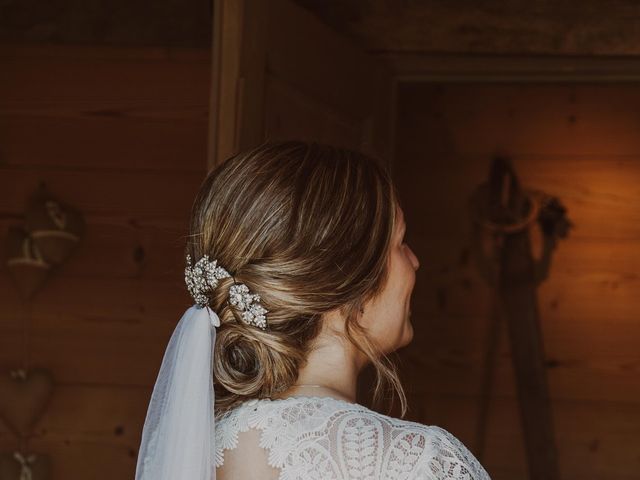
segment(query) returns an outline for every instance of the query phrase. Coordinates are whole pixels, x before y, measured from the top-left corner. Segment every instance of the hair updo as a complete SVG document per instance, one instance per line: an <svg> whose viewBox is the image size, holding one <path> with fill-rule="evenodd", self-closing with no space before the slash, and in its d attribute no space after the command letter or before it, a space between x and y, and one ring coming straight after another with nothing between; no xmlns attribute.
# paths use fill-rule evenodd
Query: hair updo
<svg viewBox="0 0 640 480"><path fill-rule="evenodd" d="M358 322L361 306L380 292L387 279L387 259L396 220L397 192L386 170L375 159L360 152L315 142L284 141L267 143L229 158L210 172L203 182L193 204L186 252L197 260L207 253L234 277L221 279L217 287L209 294L210 306L220 317L214 356L214 384L216 391L216 414L221 413L250 398L266 398L288 389L295 383L312 342L320 331L322 314L341 307L346 319L345 331L349 340L369 358L375 368L377 382L374 397L378 401L385 387L391 386L399 395L403 414L406 409L406 400L393 363L377 349ZM244 323L239 312L228 301L229 288L234 281L246 284L252 293L260 294L262 305L268 310L266 331Z"/></svg>

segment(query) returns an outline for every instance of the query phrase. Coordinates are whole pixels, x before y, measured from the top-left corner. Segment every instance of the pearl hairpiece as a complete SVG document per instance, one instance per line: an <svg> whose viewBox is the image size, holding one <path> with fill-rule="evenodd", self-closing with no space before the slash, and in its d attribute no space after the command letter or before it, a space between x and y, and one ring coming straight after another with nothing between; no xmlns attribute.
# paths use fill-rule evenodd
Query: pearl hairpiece
<svg viewBox="0 0 640 480"><path fill-rule="evenodd" d="M217 264L217 260L210 261L209 256L205 255L192 267L191 256L186 255L185 282L190 293L196 303L201 307L208 306L209 302L208 293L217 287L219 279L232 277L225 269ZM260 303L260 295L251 293L246 285L242 283L234 283L229 290L229 303L242 312L242 318L245 323L258 327L264 330L267 326L266 317L267 310Z"/></svg>

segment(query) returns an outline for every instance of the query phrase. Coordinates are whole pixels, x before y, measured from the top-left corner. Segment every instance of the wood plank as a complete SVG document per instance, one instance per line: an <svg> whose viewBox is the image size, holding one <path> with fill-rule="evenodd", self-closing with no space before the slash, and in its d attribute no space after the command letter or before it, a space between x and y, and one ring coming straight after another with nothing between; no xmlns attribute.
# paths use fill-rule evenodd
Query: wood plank
<svg viewBox="0 0 640 480"><path fill-rule="evenodd" d="M170 335L168 331L164 341L141 338L103 338L99 336L75 335L60 335L56 336L32 333L30 337L30 366L42 366L51 370L57 381L68 383L109 384L136 386L152 386L155 380ZM21 334L2 332L0 336L0 368L12 369L23 365L24 353Z"/></svg>
<svg viewBox="0 0 640 480"><path fill-rule="evenodd" d="M635 113L640 103L640 88L634 84L558 85L537 84L426 84L401 84L398 94L399 102L399 138L421 138L420 145L429 145L431 154L444 151L460 154L480 154L491 155L498 151L515 154L588 155L639 155L640 142L636 134L640 121ZM417 145L416 142L397 141L401 148L406 143Z"/></svg>
<svg viewBox="0 0 640 480"><path fill-rule="evenodd" d="M110 442L86 441L76 441L72 439L51 439L44 438L30 441L32 451L48 454L52 460L51 480L59 480L85 478L100 480L133 478L137 459L137 445L134 441L127 445L114 444Z"/></svg>
<svg viewBox="0 0 640 480"><path fill-rule="evenodd" d="M29 48L3 46L0 52L5 70L0 79L0 124L1 162L12 165L88 167L87 158L91 158L91 167L180 168L202 171L206 164L206 151L210 57L207 50L171 50L118 48L39 47ZM38 142L33 141L34 132L38 133Z"/></svg>
<svg viewBox="0 0 640 480"><path fill-rule="evenodd" d="M376 52L376 56L389 64L399 82L446 83L493 83L512 84L516 83L535 84L549 83L560 84L607 84L629 82L637 83L640 78L640 71L634 57L596 55L572 56L556 55L558 56L520 54L513 56L503 56L492 54L461 55L457 52L452 54L443 53L409 52Z"/></svg>
<svg viewBox="0 0 640 480"><path fill-rule="evenodd" d="M634 339L638 338L637 330L630 333L618 332L611 334L612 329L600 321L601 329L584 332L558 322L543 323L548 374L552 399L635 401L640 402L640 387L637 381L640 359L634 347ZM413 343L403 349L400 355L405 374L409 379L418 372L426 378L432 378L433 382L421 382L415 386L415 390L428 393L479 395L483 369L483 354L486 319L478 320L475 325L468 319L444 318L441 324L418 325L414 320L416 334ZM508 397L515 397L514 375L509 344L503 327L493 389L497 394Z"/></svg>
<svg viewBox="0 0 640 480"><path fill-rule="evenodd" d="M532 156L517 156L513 157L521 180L527 189L539 190L559 198L568 210L569 219L574 223L568 242L577 237L625 240L637 240L640 236L640 230L636 227L640 222L640 210L634 207L640 198L635 181L638 176L639 157L611 157L607 159L590 157ZM410 207L407 216L409 229L426 235L469 236L471 220L468 211L468 198L486 174L491 157L479 155L458 156L455 164L443 166L435 164L425 167L429 173L418 177L413 169L399 169L395 180L400 187L402 203ZM398 158L425 157L414 153L399 152ZM419 178L420 188L412 187L412 176ZM439 202L434 202L434 198L446 198L446 208Z"/></svg>
<svg viewBox="0 0 640 480"><path fill-rule="evenodd" d="M568 239L559 243L554 255L549 278L550 281L557 276L578 277L583 274L610 276L612 281L617 277L621 280L634 280L640 265L640 256L635 239L597 238L571 234ZM415 222L408 224L406 240L420 259L424 261L417 273L423 281L446 281L449 277L453 281L463 281L465 277L477 275L473 257L471 255L471 240L468 236L448 235L444 233L422 233L420 225ZM539 232L532 232L533 249L536 256L540 257L541 253L540 249Z"/></svg>
<svg viewBox="0 0 640 480"><path fill-rule="evenodd" d="M168 328L178 321L170 316L180 315L190 304L190 299L181 276L172 281L157 281L142 279L117 279L89 278L55 278L28 304L22 303L16 295L7 295L6 307L0 313L0 325L9 329L18 330L22 318L29 318L29 323L34 332L57 334L66 334L114 336L124 335L133 338L140 336L154 338L157 330L161 330L163 338ZM0 285L8 285L2 281Z"/></svg>
<svg viewBox="0 0 640 480"><path fill-rule="evenodd" d="M51 55L45 48L42 55L22 56L23 49L4 49L1 54L5 68L4 73L0 79L0 110L3 114L76 116L81 112L118 112L136 117L176 119L197 117L206 120L210 67L210 60L206 50L196 51L195 55L182 59L169 56L150 56L143 50L125 48L112 50L109 56L100 56L100 49L75 49L70 46L67 53L53 49Z"/></svg>
<svg viewBox="0 0 640 480"><path fill-rule="evenodd" d="M636 313L638 309L636 280L620 281L617 274L595 275L553 275L553 281L546 283L540 292L540 305L545 335L545 347L550 364L550 374L553 397L605 399L640 399L637 378L640 362L636 346L640 333ZM477 392L481 375L482 353L490 308L490 299L486 286L474 274L453 269L450 273L439 275L435 273L426 286L422 277L418 279L412 309L412 314L416 337L407 352L410 368L417 371L428 370L433 377L440 379L432 385L446 392ZM507 340L503 337L498 370L497 389L504 394L514 393Z"/></svg>
<svg viewBox="0 0 640 480"><path fill-rule="evenodd" d="M138 278L161 280L181 279L183 274L184 250L188 226L188 218L132 218L124 211L121 215L112 217L90 214L85 217L87 228L85 236L65 264L58 268L55 277L101 277L105 279ZM0 218L0 236L4 237L10 225L20 225L23 220L21 216L16 214L15 219L8 215L4 218ZM13 288L5 290L6 276L0 276L0 303L5 304L13 294ZM3 248L0 252L0 264L5 265L7 252Z"/></svg>
<svg viewBox="0 0 640 480"><path fill-rule="evenodd" d="M138 47L129 46L125 47L120 46L55 44L5 44L0 45L0 58L18 60L23 59L28 62L35 58L74 59L84 59L88 58L106 60L120 60L124 59L135 60L162 61L186 62L186 63L207 61L211 52L207 49L181 47L150 46Z"/></svg>
<svg viewBox="0 0 640 480"><path fill-rule="evenodd" d="M3 193L0 197L0 211L13 213L22 212L29 197L41 182L45 182L51 192L61 200L80 210L85 214L120 215L125 212L132 217L142 219L146 217L185 218L189 214L193 200L200 184L204 177L204 172L175 171L177 172L109 170L98 173L91 169L81 169L77 168L60 170L52 168L24 169L11 167L0 167L0 189Z"/></svg>
<svg viewBox="0 0 640 480"><path fill-rule="evenodd" d="M382 54L389 52L398 53L428 54L437 57L447 56L481 58L496 57L504 62L518 63L522 56L539 58L541 62L560 61L565 58L602 58L604 62L610 57L631 63L633 58L640 50L640 43L633 18L637 4L632 1L617 2L614 10L607 8L608 4L595 1L583 2L570 23L566 23L567 4L552 3L518 4L507 2L458 4L429 1L390 4L382 0L372 0L365 2L346 2L326 0L322 2L300 2L334 28L349 35L373 53ZM423 69L428 70L430 63L424 60ZM568 74L574 70L567 68Z"/></svg>
<svg viewBox="0 0 640 480"><path fill-rule="evenodd" d="M50 368L58 380L63 382L104 383L147 386L154 382L168 340L185 309L192 303L180 278L177 282L158 282L142 279L123 279L119 280L76 278L54 280L28 307L13 297L0 315L0 368L12 369L22 365L27 359L31 365L40 365ZM29 333L25 344L24 325L29 325Z"/></svg>
<svg viewBox="0 0 640 480"><path fill-rule="evenodd" d="M587 271L575 273L570 270L559 270L558 272L552 271L550 278L539 287L539 303L542 313L546 318L570 323L574 325L583 320L588 323L597 322L606 323L606 319L612 319L623 328L634 327L637 309L640 305L640 301L637 297L637 290L640 280L632 275L602 271ZM447 270L438 271L435 265L430 270L418 271L414 295L416 308L424 315L437 315L444 318L472 317L488 314L491 304L490 288L477 272L467 268L461 269L451 267Z"/></svg>
<svg viewBox="0 0 640 480"><path fill-rule="evenodd" d="M46 413L38 423L34 432L35 436L55 438L72 438L84 440L107 440L115 444L128 445L139 441L152 389L147 387L142 388L105 386L100 385L90 386L71 384L58 384L52 401Z"/></svg>
<svg viewBox="0 0 640 480"><path fill-rule="evenodd" d="M60 383L56 382L51 400L46 411L34 427L33 436L54 439L72 438L86 441L90 440L109 441L115 444L125 445L139 440L152 388L146 387L119 387L104 385L84 385ZM3 424L0 431L8 435L7 428Z"/></svg>
<svg viewBox="0 0 640 480"><path fill-rule="evenodd" d="M117 112L79 112L71 116L55 111L36 115L4 114L0 112L0 164L15 167L53 169L75 167L82 169L102 169L180 170L203 172L206 164L206 143L207 125L199 113L191 118L144 118Z"/></svg>

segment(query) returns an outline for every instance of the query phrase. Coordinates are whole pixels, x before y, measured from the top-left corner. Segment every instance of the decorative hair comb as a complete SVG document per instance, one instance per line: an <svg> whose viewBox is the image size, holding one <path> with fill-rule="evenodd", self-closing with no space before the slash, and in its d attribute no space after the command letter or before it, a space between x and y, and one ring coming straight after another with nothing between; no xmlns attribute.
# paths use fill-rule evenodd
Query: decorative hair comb
<svg viewBox="0 0 640 480"><path fill-rule="evenodd" d="M212 291L217 287L219 279L232 277L225 269L217 264L217 260L210 261L209 256L205 255L192 267L191 256L186 255L185 282L190 293L196 303L202 307L210 305L208 293ZM229 290L229 303L242 312L242 318L245 323L258 327L264 330L267 326L266 316L267 310L260 303L260 295L251 293L244 283L234 283Z"/></svg>
<svg viewBox="0 0 640 480"><path fill-rule="evenodd" d="M241 283L232 285L229 290L230 303L240 310L242 311L242 317L246 324L247 323L256 326L264 330L267 327L265 314L269 312L260 304L260 296L257 294L250 294L248 287L244 284Z"/></svg>

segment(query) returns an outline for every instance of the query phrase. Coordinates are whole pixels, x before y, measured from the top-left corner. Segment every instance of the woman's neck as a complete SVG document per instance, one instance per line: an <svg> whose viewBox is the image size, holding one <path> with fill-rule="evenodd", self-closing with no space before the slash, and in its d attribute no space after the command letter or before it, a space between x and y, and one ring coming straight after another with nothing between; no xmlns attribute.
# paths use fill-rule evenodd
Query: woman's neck
<svg viewBox="0 0 640 480"><path fill-rule="evenodd" d="M351 402L356 402L357 377L365 363L354 346L347 339L321 334L308 354L306 363L300 369L298 378L294 385L279 396L284 397L300 394L335 396Z"/></svg>

